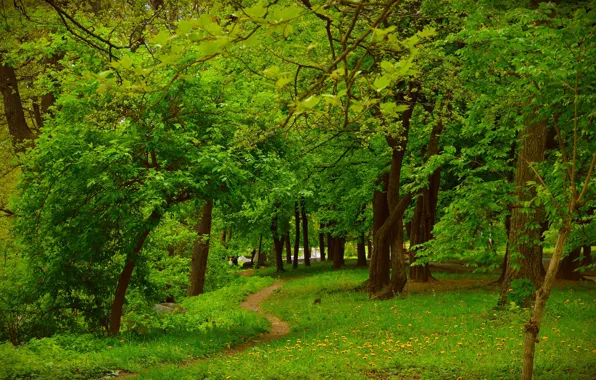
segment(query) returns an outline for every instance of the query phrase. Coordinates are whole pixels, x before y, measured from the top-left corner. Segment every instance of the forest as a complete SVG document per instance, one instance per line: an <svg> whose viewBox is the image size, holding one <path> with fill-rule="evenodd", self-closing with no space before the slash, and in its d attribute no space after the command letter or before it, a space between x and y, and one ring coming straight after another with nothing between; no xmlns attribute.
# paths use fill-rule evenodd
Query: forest
<svg viewBox="0 0 596 380"><path fill-rule="evenodd" d="M596 379L596 49L596 0L0 0L0 379Z"/></svg>

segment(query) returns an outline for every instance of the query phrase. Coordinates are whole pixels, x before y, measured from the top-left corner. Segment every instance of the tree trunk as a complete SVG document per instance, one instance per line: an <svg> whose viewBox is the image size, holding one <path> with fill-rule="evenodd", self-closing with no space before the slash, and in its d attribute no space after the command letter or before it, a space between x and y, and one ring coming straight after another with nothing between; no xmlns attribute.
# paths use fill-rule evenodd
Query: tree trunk
<svg viewBox="0 0 596 380"><path fill-rule="evenodd" d="M370 259L372 254L373 247L372 246L372 242L370 238L369 237L367 244L368 250L367 255L367 259Z"/></svg>
<svg viewBox="0 0 596 380"><path fill-rule="evenodd" d="M319 234L319 241L320 257L320 261L324 261L326 260L325 255L325 235L324 233L320 231ZM324 228L324 225L321 225L321 228Z"/></svg>
<svg viewBox="0 0 596 380"><path fill-rule="evenodd" d="M426 282L432 279L428 264L420 265L413 265L416 260L416 248L411 248L425 243L432 239L432 231L434 227L440 182L441 171L438 167L431 175L429 179L429 186L422 191L422 195L417 199L410 233L410 280L417 282ZM427 162L434 156L439 153L439 139L443 129L443 122L439 119L432 129L427 148Z"/></svg>
<svg viewBox="0 0 596 380"><path fill-rule="evenodd" d="M111 308L110 314L109 335L115 335L119 333L121 324L121 320L126 293L135 267L135 261L143 247L147 237L154 227L160 221L160 214L154 210L149 218L149 227L142 231L133 250L132 258L125 265L120 275Z"/></svg>
<svg viewBox="0 0 596 380"><path fill-rule="evenodd" d="M575 281L581 280L581 273L577 270L580 266L580 259L582 247L577 247L566 256L562 258L558 271L555 278L561 279Z"/></svg>
<svg viewBox="0 0 596 380"><path fill-rule="evenodd" d="M582 262L582 266L590 265L592 263L591 252L591 246L589 245L585 245L583 248L583 255Z"/></svg>
<svg viewBox="0 0 596 380"><path fill-rule="evenodd" d="M306 266L310 266L310 258L311 254L309 245L308 228L308 221L306 209L306 205L304 197L302 197L301 200L302 227L303 231L303 236L304 258L304 262Z"/></svg>
<svg viewBox="0 0 596 380"><path fill-rule="evenodd" d="M298 203L296 200L294 209L295 223L295 231L294 252L294 256L293 267L294 269L298 268L299 246L300 244L300 215L298 207Z"/></svg>
<svg viewBox="0 0 596 380"><path fill-rule="evenodd" d="M262 233L259 238L258 258L257 266L259 267L263 267L265 264L265 254L263 253L262 246Z"/></svg>
<svg viewBox="0 0 596 380"><path fill-rule="evenodd" d="M283 265L283 239L279 233L278 228L278 215L279 203L277 200L275 203L275 210L271 226L272 236L274 244L274 248L276 260L276 267L278 273L285 272Z"/></svg>
<svg viewBox="0 0 596 380"><path fill-rule="evenodd" d="M333 237L331 232L327 232L327 241L328 255L328 259L329 261L333 261L334 259L334 246L335 240ZM327 225L330 226L330 225L331 224Z"/></svg>
<svg viewBox="0 0 596 380"><path fill-rule="evenodd" d="M508 263L510 245L508 240L506 246L505 254L504 256L501 273L499 278L496 282L501 285L504 280L507 269ZM509 236L511 223L511 213L512 209L513 208L509 207L509 215L506 216L505 223L506 235Z"/></svg>
<svg viewBox="0 0 596 380"><path fill-rule="evenodd" d="M390 278L390 268L388 236L383 236L384 241L379 242L377 236L380 230L388 218L389 213L386 193L387 191L388 175L384 174L379 180L373 196L373 230L375 235L374 248L369 267L369 285L371 293L375 293L381 291L385 286L389 284ZM383 189L378 189L379 186Z"/></svg>
<svg viewBox="0 0 596 380"><path fill-rule="evenodd" d="M1 63L3 56L0 53L0 93L2 94L4 102L4 111L6 118L9 132L13 140L13 144L16 151L25 151L22 145L26 140L34 139L34 134L27 124L18 87L18 84L14 68Z"/></svg>
<svg viewBox="0 0 596 380"><path fill-rule="evenodd" d="M289 231L287 231L284 236L285 241L286 257L286 263L288 264L292 264L292 257L291 244L289 235Z"/></svg>
<svg viewBox="0 0 596 380"><path fill-rule="evenodd" d="M365 248L365 239L363 231L358 238L357 247L357 254L358 259L357 260L357 266L367 266L367 262Z"/></svg>
<svg viewBox="0 0 596 380"><path fill-rule="evenodd" d="M507 293L510 288L511 281L521 278L526 278L532 281L537 290L542 286L543 276L542 250L540 245L541 233L542 210L539 206L526 210L522 210L522 204L536 197L535 190L527 185L527 181L536 181L536 178L529 164L543 161L546 141L546 129L547 119L534 123L530 123L522 133L516 168L515 180L516 204L512 206L509 240L510 247L508 264L501 290L499 305L505 305L507 301Z"/></svg>
<svg viewBox="0 0 596 380"><path fill-rule="evenodd" d="M339 237L334 239L334 243L333 268L336 269L340 269L344 264L345 242L345 238L341 237Z"/></svg>
<svg viewBox="0 0 596 380"><path fill-rule="evenodd" d="M212 220L213 200L209 199L205 203L202 208L199 221L195 228L197 236L193 246L192 255L190 279L187 291L187 296L196 296L204 293L204 286L206 274Z"/></svg>
<svg viewBox="0 0 596 380"><path fill-rule="evenodd" d="M566 241L571 231L571 224L569 220L566 220L561 230L559 231L556 245L546 276L542 285L536 293L536 300L531 317L525 329L524 352L522 370L522 380L532 380L533 366L535 351L535 345L540 329L546 302L549 298L563 253Z"/></svg>

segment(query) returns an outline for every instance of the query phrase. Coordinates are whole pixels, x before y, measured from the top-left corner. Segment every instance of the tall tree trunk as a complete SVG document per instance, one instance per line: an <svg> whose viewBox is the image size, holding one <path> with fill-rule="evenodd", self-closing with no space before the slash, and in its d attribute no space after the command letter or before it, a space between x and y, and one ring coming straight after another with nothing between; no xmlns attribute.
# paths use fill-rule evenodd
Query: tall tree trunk
<svg viewBox="0 0 596 380"><path fill-rule="evenodd" d="M536 341L539 333L546 302L549 298L563 253L566 241L571 231L571 223L567 219L558 234L557 241L553 255L544 281L539 289L536 293L536 299L531 317L528 323L525 327L524 352L522 370L522 380L532 380L535 347Z"/></svg>
<svg viewBox="0 0 596 380"><path fill-rule="evenodd" d="M202 208L200 217L195 229L197 236L193 245L190 277L187 292L187 296L196 296L204 293L204 286L207 267L212 219L213 201L214 200L210 199L205 202Z"/></svg>
<svg viewBox="0 0 596 380"><path fill-rule="evenodd" d="M345 242L345 238L341 237L339 237L334 239L334 243L333 268L336 269L340 269L344 264Z"/></svg>
<svg viewBox="0 0 596 380"><path fill-rule="evenodd" d="M325 236L324 232L319 231L319 241L320 257L320 261L324 261L326 260L325 255ZM324 228L324 224L320 226L321 229Z"/></svg>
<svg viewBox="0 0 596 380"><path fill-rule="evenodd" d="M294 209L295 223L295 231L294 252L294 256L293 267L294 269L298 268L299 246L300 246L300 215L298 207L298 203L296 200Z"/></svg>
<svg viewBox="0 0 596 380"><path fill-rule="evenodd" d="M510 247L508 264L501 290L499 305L505 305L507 301L507 293L510 288L511 281L521 278L532 280L536 289L542 287L543 275L543 267L540 241L541 237L542 208L536 207L525 211L521 205L535 197L535 190L527 185L527 181L536 181L536 178L529 164L543 161L546 141L546 129L547 119L537 122L531 122L522 133L516 168L515 180L516 204L512 207L509 240Z"/></svg>
<svg viewBox="0 0 596 380"><path fill-rule="evenodd" d="M327 232L327 241L328 255L328 259L329 261L333 261L334 259L334 246L335 240L332 235L331 231ZM331 224L327 225L330 226L331 226Z"/></svg>
<svg viewBox="0 0 596 380"><path fill-rule="evenodd" d="M368 250L367 254L367 258L370 259L372 254L373 247L372 246L372 242L370 238L368 238L367 245Z"/></svg>
<svg viewBox="0 0 596 380"><path fill-rule="evenodd" d="M147 237L152 230L158 223L160 219L160 214L154 210L149 218L149 227L142 231L133 250L132 257L125 265L121 273L120 274L110 312L109 335L115 335L119 333L121 324L121 320L126 293L135 267L135 261L143 247Z"/></svg>
<svg viewBox="0 0 596 380"><path fill-rule="evenodd" d="M381 291L385 286L389 284L390 278L390 274L389 245L387 240L389 236L383 236L384 241L378 242L377 235L389 216L389 212L387 200L387 192L388 174L384 174L379 180L373 196L373 230L375 235L374 248L369 267L369 289L371 293L375 293Z"/></svg>
<svg viewBox="0 0 596 380"><path fill-rule="evenodd" d="M583 247L583 251L582 266L590 265L592 263L591 250L591 246L588 244Z"/></svg>
<svg viewBox="0 0 596 380"><path fill-rule="evenodd" d="M426 282L432 279L428 264L420 265L413 265L416 260L416 249L411 247L425 243L432 239L432 232L435 222L437 204L440 184L441 170L438 168L430 175L428 188L423 189L421 196L417 199L413 217L410 235L410 280L417 282ZM440 118L432 129L427 148L427 161L439 153L439 139L443 129L443 124Z"/></svg>
<svg viewBox="0 0 596 380"><path fill-rule="evenodd" d="M504 280L507 269L508 263L510 246L509 239L506 244L506 248L500 275L499 279L497 281L498 284L502 284ZM510 206L509 211L509 215L506 216L505 223L506 235L509 236L511 223L511 212L512 208Z"/></svg>
<svg viewBox="0 0 596 380"><path fill-rule="evenodd" d="M358 239L357 246L357 266L367 266L366 252L364 251L366 250L365 245L365 239L364 234L362 231Z"/></svg>
<svg viewBox="0 0 596 380"><path fill-rule="evenodd" d="M582 247L577 247L566 256L562 258L558 271L555 278L574 281L580 281L582 277L578 270L581 265L580 260L581 253Z"/></svg>
<svg viewBox="0 0 596 380"><path fill-rule="evenodd" d="M283 265L283 239L280 235L278 229L278 213L279 203L277 200L275 203L275 212L273 217L271 226L272 236L274 244L274 248L276 260L276 268L278 273L285 272Z"/></svg>
<svg viewBox="0 0 596 380"><path fill-rule="evenodd" d="M284 236L286 253L286 263L288 264L292 264L292 253L291 248L290 235L289 231L287 231Z"/></svg>
<svg viewBox="0 0 596 380"><path fill-rule="evenodd" d="M258 258L257 266L259 267L263 267L265 264L265 254L263 253L262 246L262 233L259 238Z"/></svg>
<svg viewBox="0 0 596 380"><path fill-rule="evenodd" d="M306 202L303 196L301 199L301 208L302 220L303 236L304 258L304 262L306 266L310 266L310 259L311 253L309 245L308 226L308 221L306 209Z"/></svg>
<svg viewBox="0 0 596 380"><path fill-rule="evenodd" d="M17 151L24 151L22 144L26 141L34 138L34 134L27 124L18 87L18 84L14 68L2 63L2 54L0 54L0 93L2 94L4 103L4 111L8 126L9 133L13 139L13 144Z"/></svg>

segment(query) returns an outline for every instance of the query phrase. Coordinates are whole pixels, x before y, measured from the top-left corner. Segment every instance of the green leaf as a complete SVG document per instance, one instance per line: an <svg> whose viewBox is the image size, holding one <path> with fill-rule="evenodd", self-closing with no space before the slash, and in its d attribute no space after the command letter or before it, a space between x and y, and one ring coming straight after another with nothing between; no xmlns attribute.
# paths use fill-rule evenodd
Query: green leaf
<svg viewBox="0 0 596 380"><path fill-rule="evenodd" d="M170 36L168 32L166 31L160 31L157 35L153 36L149 41L153 43L161 46L162 47L166 45L169 40Z"/></svg>
<svg viewBox="0 0 596 380"><path fill-rule="evenodd" d="M391 79L387 76L386 75L376 79L373 84L375 89L378 91L380 91L382 90L391 84Z"/></svg>

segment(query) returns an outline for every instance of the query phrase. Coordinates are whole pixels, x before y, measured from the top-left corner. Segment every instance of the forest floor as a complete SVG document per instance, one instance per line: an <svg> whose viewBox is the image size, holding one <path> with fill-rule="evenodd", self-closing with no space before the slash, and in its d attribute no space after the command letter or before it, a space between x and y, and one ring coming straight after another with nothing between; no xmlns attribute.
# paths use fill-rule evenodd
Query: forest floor
<svg viewBox="0 0 596 380"><path fill-rule="evenodd" d="M266 297L256 296L252 301L263 302L260 311L290 324L288 336L275 335L276 339L265 339L237 350L227 350L218 355L183 366L173 364L141 370L140 377L152 379L193 379L202 378L225 379L369 379L514 379L520 376L524 325L529 315L529 310L512 306L503 311L495 308L499 287L494 283L499 273L434 273L438 281L423 284L409 283L402 297L387 301L371 300L365 292L354 291L367 277L367 269L349 265L342 271L332 271L330 263L314 263L311 268L300 268L277 275L272 268L247 271L246 275L257 277L276 277L284 280ZM549 302L537 349L535 379L596 379L596 284L590 281L558 283Z"/></svg>

